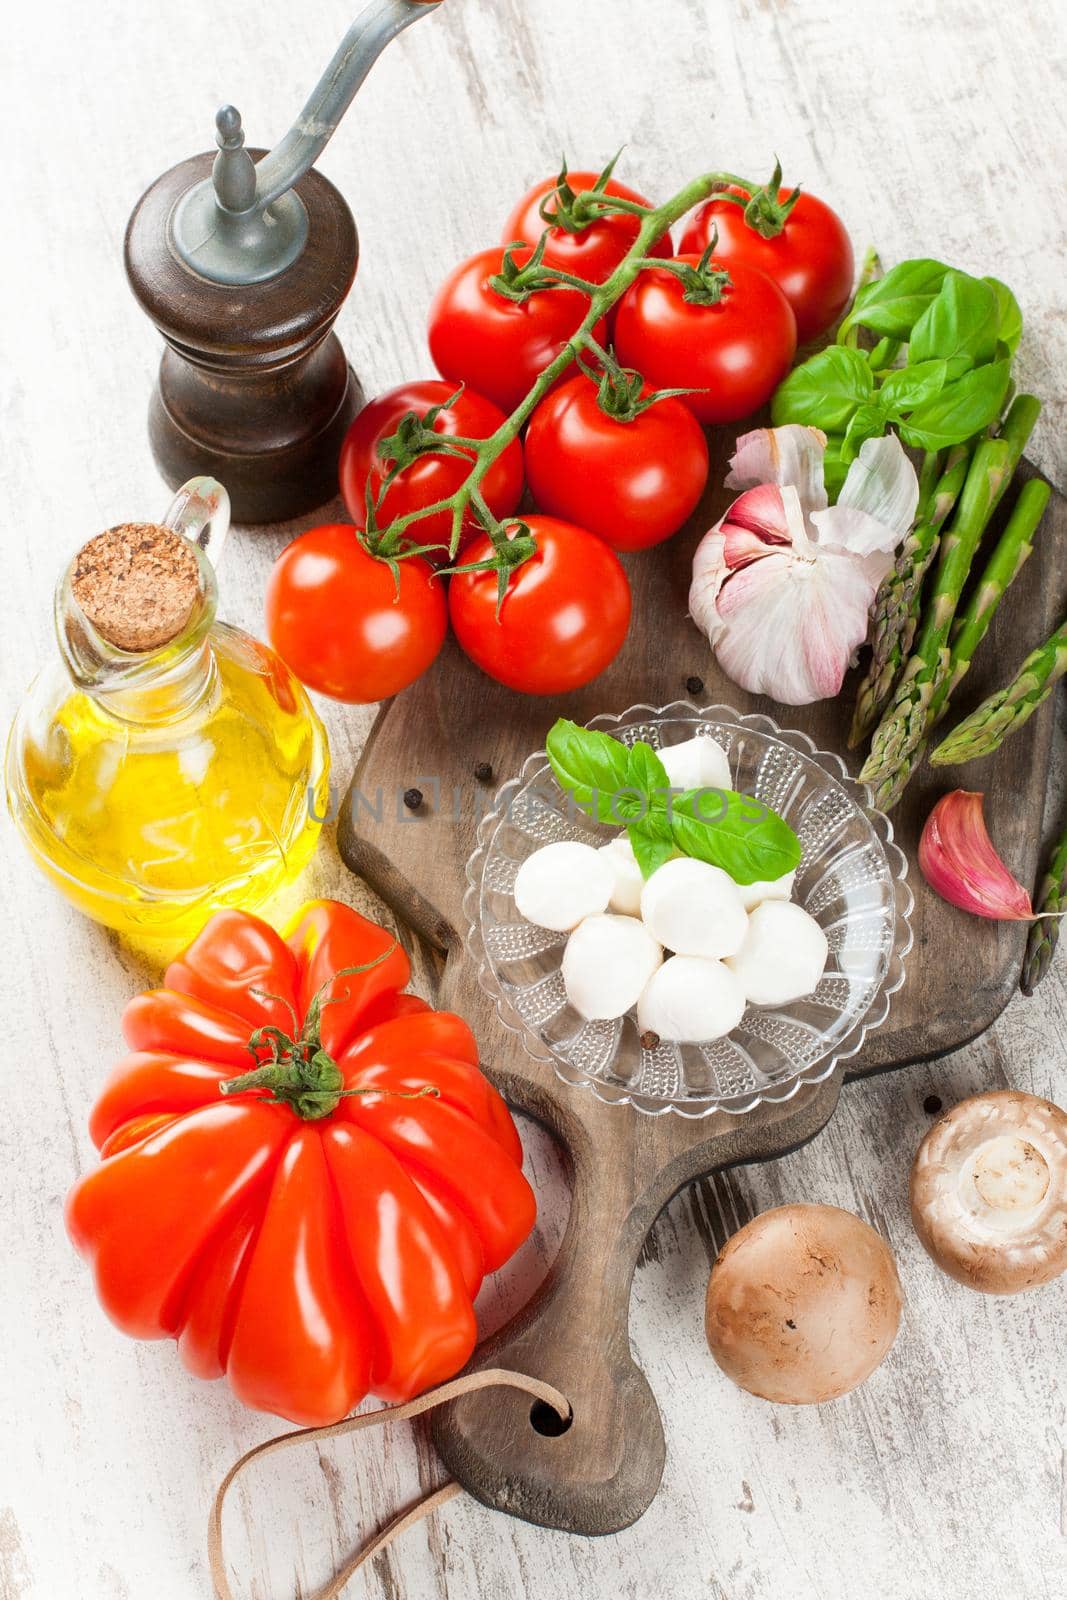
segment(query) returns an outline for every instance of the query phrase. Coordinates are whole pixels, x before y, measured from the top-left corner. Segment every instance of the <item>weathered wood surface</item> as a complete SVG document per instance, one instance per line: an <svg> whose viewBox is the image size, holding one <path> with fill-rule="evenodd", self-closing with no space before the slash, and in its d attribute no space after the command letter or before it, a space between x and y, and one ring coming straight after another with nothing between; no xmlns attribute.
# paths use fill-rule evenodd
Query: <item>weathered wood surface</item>
<svg viewBox="0 0 1067 1600"><path fill-rule="evenodd" d="M859 1595L969 1597L981 1586L1016 1600L1063 1593L1064 1282L1012 1302L978 1298L938 1275L915 1242L906 1216L906 1166L929 1120L922 1103L1007 1083L1065 1101L1066 968L1059 967L1032 1002L1017 1000L978 1043L939 1063L845 1089L830 1128L802 1152L686 1190L658 1222L633 1284L630 1342L663 1410L668 1452L661 1495L633 1529L595 1542L540 1531L460 1500L353 1581L352 1593L407 1600L676 1594L684 1600L850 1600ZM1020 379L1048 399L1034 460L1062 487L1065 332L1061 10L1036 0L1006 10L990 0L722 0L453 0L380 62L323 165L351 201L364 259L337 331L369 390L428 371L421 319L444 268L494 236L513 194L567 152L594 161L628 139L628 173L658 194L703 164L762 165L774 149L889 259L931 251L1015 283L1029 318ZM149 13L125 0L89 10L62 3L23 9L5 52L0 113L13 152L3 340L4 715L10 715L31 667L50 649L50 592L59 568L82 537L127 515L157 515L168 499L151 463L143 421L160 349L122 279L121 234L130 206L159 172L208 143L215 105L233 98L257 142L282 132L352 14L345 0L255 18L236 0L159 0ZM0 1161L5 1228L0 1395L0 1595L6 1600L192 1600L207 1593L203 1530L210 1493L231 1458L274 1428L181 1372L171 1347L130 1345L106 1324L61 1230L62 1194L92 1158L84 1124L90 1098L118 1044L118 1007L152 973L145 963L70 912L35 879L6 830L0 880L8 931L1 995L10 1040ZM869 1385L833 1407L793 1411L753 1401L722 1380L705 1352L700 1313L708 1266L726 1235L756 1211L795 1198L849 1206L883 1229L898 1254L909 1301L900 1341ZM440 1477L425 1429L396 1431L283 1459L239 1494L229 1525L240 1595L261 1600L306 1596L359 1535ZM536 1237L484 1295L483 1326L496 1328L530 1296L558 1245L568 1205L562 1161L547 1135L523 1126L542 1213ZM263 581L286 530L232 543L223 575L226 615L258 629ZM343 787L367 735L371 714L328 708L335 765ZM326 841L308 887L361 897ZM610 91L590 88L597 63Z"/></svg>

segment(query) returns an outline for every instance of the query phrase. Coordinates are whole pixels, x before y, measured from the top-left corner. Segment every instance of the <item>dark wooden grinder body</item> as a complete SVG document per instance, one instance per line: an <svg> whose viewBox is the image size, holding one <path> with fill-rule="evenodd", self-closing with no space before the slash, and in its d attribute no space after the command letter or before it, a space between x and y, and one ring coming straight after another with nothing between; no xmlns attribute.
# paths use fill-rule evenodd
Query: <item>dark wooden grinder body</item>
<svg viewBox="0 0 1067 1600"><path fill-rule="evenodd" d="M308 211L309 231L306 249L288 269L263 282L237 286L209 281L183 263L172 246L171 219L175 204L192 185L210 176L214 157L209 153L187 159L161 176L142 196L129 221L125 242L126 271L134 295L167 342L149 412L150 442L158 468L171 488L202 472L218 477L230 493L235 522L272 522L300 516L336 496L338 455L347 426L362 405L362 393L332 327L355 277L359 245L353 216L340 192L313 168L294 186Z"/></svg>
<svg viewBox="0 0 1067 1600"><path fill-rule="evenodd" d="M975 922L915 881L914 948L886 1025L869 1036L861 1056L838 1067L827 1081L742 1116L649 1116L600 1102L589 1090L566 1085L502 1026L464 946L466 869L481 814L475 766L490 760L498 783L514 777L559 714L583 721L602 712L687 698L770 712L781 725L804 729L820 748L842 751L852 697L796 709L755 701L721 676L686 611L693 546L731 498L721 487L733 433L715 430L708 494L688 528L664 545L625 560L635 597L630 637L616 662L592 685L552 701L516 695L482 676L449 640L435 667L380 714L341 812L338 839L345 862L377 891L413 933L447 955L437 1003L467 1017L479 1041L484 1069L511 1102L556 1133L572 1160L574 1196L565 1237L543 1286L509 1324L477 1349L472 1367L508 1366L546 1379L570 1397L574 1421L556 1438L537 1431L528 1396L501 1388L473 1393L435 1413L434 1440L448 1469L483 1503L536 1523L588 1535L614 1532L638 1518L656 1494L664 1466L664 1435L655 1398L630 1353L627 1325L630 1289L641 1246L660 1209L681 1186L721 1167L777 1157L812 1138L832 1116L843 1081L929 1058L967 1043L994 1020L1016 989L1026 926ZM984 788L991 835L1022 881L1032 881L1037 869L1052 723L1049 705L993 758L960 770L922 768L894 815L894 828L912 863L922 822L938 795L955 787ZM965 711L1008 676L1031 645L1055 626L1067 583L1067 502L1057 495L1050 505L1034 557L1007 594L958 700ZM399 798L414 785L427 797L416 815ZM686 679L696 673L706 682L701 695L687 694ZM995 536L1015 496L1013 488L996 518Z"/></svg>

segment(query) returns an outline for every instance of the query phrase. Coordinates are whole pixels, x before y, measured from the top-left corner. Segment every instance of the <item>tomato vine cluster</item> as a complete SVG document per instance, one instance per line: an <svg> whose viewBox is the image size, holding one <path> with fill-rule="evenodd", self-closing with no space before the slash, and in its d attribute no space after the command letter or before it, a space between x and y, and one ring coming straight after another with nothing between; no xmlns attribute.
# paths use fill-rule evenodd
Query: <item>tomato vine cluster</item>
<svg viewBox="0 0 1067 1600"><path fill-rule="evenodd" d="M440 378L401 385L370 403L352 425L340 456L340 486L352 523L315 527L284 550L268 582L267 621L272 644L306 684L345 701L373 702L404 689L433 662L450 625L462 649L482 670L514 690L558 694L587 683L610 663L626 639L631 613L630 585L617 552L644 550L672 536L697 508L707 482L708 452L702 425L734 423L761 407L790 369L798 342L823 332L843 309L852 287L852 252L840 219L816 198L780 188L780 169L763 187L726 173L704 174L658 208L614 177L612 162L602 173L564 171L532 188L508 217L500 242L457 266L441 284L430 310L427 340ZM697 206L675 254L669 228ZM525 483L537 509L519 513Z"/></svg>

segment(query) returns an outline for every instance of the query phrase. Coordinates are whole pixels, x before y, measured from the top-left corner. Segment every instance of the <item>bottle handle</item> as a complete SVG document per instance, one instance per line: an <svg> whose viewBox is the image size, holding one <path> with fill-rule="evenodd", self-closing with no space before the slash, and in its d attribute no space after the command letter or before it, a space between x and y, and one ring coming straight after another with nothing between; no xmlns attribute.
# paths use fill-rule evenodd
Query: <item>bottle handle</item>
<svg viewBox="0 0 1067 1600"><path fill-rule="evenodd" d="M230 527L230 497L224 486L212 477L198 476L189 480L178 489L162 520L162 525L180 534L205 552L213 567L217 567Z"/></svg>

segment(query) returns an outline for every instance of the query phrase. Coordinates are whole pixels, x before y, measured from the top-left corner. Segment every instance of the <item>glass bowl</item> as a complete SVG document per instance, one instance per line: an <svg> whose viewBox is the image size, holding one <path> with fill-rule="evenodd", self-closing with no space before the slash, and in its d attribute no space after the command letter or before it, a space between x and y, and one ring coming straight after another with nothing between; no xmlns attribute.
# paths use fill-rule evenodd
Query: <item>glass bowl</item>
<svg viewBox="0 0 1067 1600"><path fill-rule="evenodd" d="M522 920L513 902L517 869L532 852L555 840L582 840L600 846L620 831L590 821L567 800L541 750L530 756L517 778L502 786L478 829L477 846L467 865L468 948L505 1027L519 1035L532 1058L551 1063L563 1081L588 1088L606 1103L629 1103L642 1113L700 1117L719 1111L743 1114L765 1101L788 1100L804 1084L823 1081L839 1061L858 1053L868 1032L886 1020L892 996L904 982L904 959L912 944L907 863L886 816L871 807L867 789L851 778L838 756L818 749L804 733L780 729L767 715L745 715L719 704L704 709L681 700L661 709L639 704L618 716L600 715L590 723L629 744L641 739L660 749L706 733L728 751L734 788L757 797L788 820L803 845L793 898L821 923L831 951L824 975L813 994L783 1007L749 1007L732 1035L707 1043L641 1045L634 1011L617 1020L586 1022L567 1001L560 968L567 936Z"/></svg>

